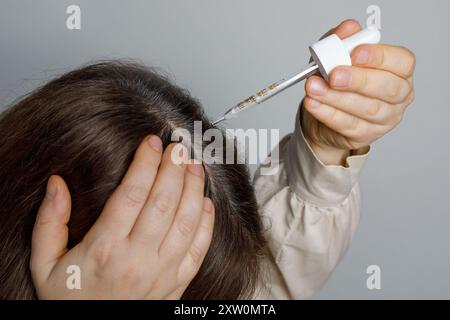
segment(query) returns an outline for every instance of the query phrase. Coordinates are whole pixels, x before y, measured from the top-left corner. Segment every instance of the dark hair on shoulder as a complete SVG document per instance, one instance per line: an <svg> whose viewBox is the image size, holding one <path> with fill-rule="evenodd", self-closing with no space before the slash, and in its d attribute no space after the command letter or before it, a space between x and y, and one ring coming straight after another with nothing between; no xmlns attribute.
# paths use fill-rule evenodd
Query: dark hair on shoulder
<svg viewBox="0 0 450 320"><path fill-rule="evenodd" d="M82 240L101 212L106 201L120 182L128 167L139 143L146 135L155 134L161 138L165 147L171 142L171 134L175 128L184 128L193 133L194 121L202 121L204 131L213 127L198 102L190 96L188 92L174 85L165 77L145 66L127 61L107 61L81 67L47 83L18 102L0 115L0 297L8 299L36 299L29 268L31 235L38 208L45 194L46 182L51 175L56 174L64 177L72 196L72 212L69 224L69 248ZM252 297L260 272L259 261L265 246L255 195L246 166L239 164L205 164L206 178L205 195L211 198L216 209L216 218L212 243L200 270L183 295L183 299L230 299Z"/></svg>

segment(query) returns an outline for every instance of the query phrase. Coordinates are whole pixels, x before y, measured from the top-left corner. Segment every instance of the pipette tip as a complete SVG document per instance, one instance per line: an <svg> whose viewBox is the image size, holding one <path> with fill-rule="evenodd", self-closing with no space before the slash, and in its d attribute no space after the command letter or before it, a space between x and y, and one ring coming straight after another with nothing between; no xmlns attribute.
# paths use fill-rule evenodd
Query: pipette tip
<svg viewBox="0 0 450 320"><path fill-rule="evenodd" d="M225 120L227 119L223 116L221 117L212 123L212 125L216 125Z"/></svg>

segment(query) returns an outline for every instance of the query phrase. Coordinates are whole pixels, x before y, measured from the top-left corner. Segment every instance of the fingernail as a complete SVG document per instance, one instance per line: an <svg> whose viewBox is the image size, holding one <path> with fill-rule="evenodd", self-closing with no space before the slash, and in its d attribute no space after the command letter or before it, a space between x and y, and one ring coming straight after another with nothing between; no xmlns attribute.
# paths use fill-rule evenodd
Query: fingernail
<svg viewBox="0 0 450 320"><path fill-rule="evenodd" d="M178 143L172 146L174 147L171 150L171 160L174 164L179 166L183 166L188 163L188 153L186 147L180 143Z"/></svg>
<svg viewBox="0 0 450 320"><path fill-rule="evenodd" d="M346 87L350 84L351 78L351 73L347 70L338 70L334 75L331 80L331 82L332 86L337 87Z"/></svg>
<svg viewBox="0 0 450 320"><path fill-rule="evenodd" d="M318 101L313 99L309 99L308 105L312 108L317 108L322 104Z"/></svg>
<svg viewBox="0 0 450 320"><path fill-rule="evenodd" d="M185 159L186 155L185 152L185 148L182 144L178 144L177 147L179 148L178 155L180 158L181 159Z"/></svg>
<svg viewBox="0 0 450 320"><path fill-rule="evenodd" d="M204 198L203 205L203 209L207 212L211 212L212 210L212 203L210 199L208 198Z"/></svg>
<svg viewBox="0 0 450 320"><path fill-rule="evenodd" d="M47 183L46 192L46 197L51 200L52 200L56 197L57 191L57 186L52 177L50 177Z"/></svg>
<svg viewBox="0 0 450 320"><path fill-rule="evenodd" d="M162 145L162 141L158 138L160 137L154 136L150 136L150 138L148 140L149 145L156 151L158 152L162 152L163 148Z"/></svg>
<svg viewBox="0 0 450 320"><path fill-rule="evenodd" d="M360 49L358 49L356 56L354 60L354 64L360 65L364 65L368 63L370 58L370 48L368 47L363 47Z"/></svg>
<svg viewBox="0 0 450 320"><path fill-rule="evenodd" d="M312 95L321 96L325 94L325 90L326 90L324 83L321 80L317 79L313 79L310 84L310 92Z"/></svg>
<svg viewBox="0 0 450 320"><path fill-rule="evenodd" d="M192 164L188 164L188 170L195 175L200 176L202 177L204 173L203 168L204 167L200 164L194 163L190 163Z"/></svg>

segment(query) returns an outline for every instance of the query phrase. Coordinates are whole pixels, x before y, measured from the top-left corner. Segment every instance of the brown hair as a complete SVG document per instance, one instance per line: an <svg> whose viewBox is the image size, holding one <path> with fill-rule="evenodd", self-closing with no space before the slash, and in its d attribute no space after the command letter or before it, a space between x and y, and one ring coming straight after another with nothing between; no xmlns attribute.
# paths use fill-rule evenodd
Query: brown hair
<svg viewBox="0 0 450 320"><path fill-rule="evenodd" d="M171 134L175 128L184 128L193 133L194 120L202 121L204 131L212 127L199 104L187 92L172 84L164 77L148 68L129 62L114 61L93 64L68 73L48 83L0 114L0 297L10 299L35 299L36 295L32 283L29 267L31 235L37 211L44 196L46 183L49 177L54 174L62 176L68 185L72 196L72 212L69 224L69 248L82 240L101 212L106 201L120 182L130 163L139 142L148 134L158 134L166 147L171 141ZM211 198L216 209L215 229L211 246L199 272L182 297L188 299L232 299L252 296L260 272L259 261L265 244L257 211L257 205L246 166L237 164L228 165L206 165L206 195Z"/></svg>

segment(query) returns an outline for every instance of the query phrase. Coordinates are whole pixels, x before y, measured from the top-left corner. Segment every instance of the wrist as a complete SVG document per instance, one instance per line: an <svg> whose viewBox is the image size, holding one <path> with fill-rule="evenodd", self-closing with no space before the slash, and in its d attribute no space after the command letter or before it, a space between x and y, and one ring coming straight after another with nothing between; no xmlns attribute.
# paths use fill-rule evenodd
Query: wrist
<svg viewBox="0 0 450 320"><path fill-rule="evenodd" d="M312 151L319 161L321 161L324 165L347 166L347 157L354 156L363 155L369 152L370 146L366 146L355 149L347 148L344 143L337 143L336 137L336 133L335 133L323 126L307 112L305 110L301 104L299 116L301 131L307 143Z"/></svg>
<svg viewBox="0 0 450 320"><path fill-rule="evenodd" d="M306 138L307 143L309 144L312 150L318 159L325 165L347 166L347 158L353 154L352 150L348 149L335 148L334 147L315 143L307 138Z"/></svg>
<svg viewBox="0 0 450 320"><path fill-rule="evenodd" d="M318 122L305 112L303 106L300 110L300 125L302 133L307 143L312 151L318 159L325 165L334 165L345 166L347 165L346 161L347 157L351 155L351 150L349 149L336 147L329 144L323 143L318 139L318 132L317 128ZM311 134L315 132L317 134ZM314 124L316 125L314 128Z"/></svg>

